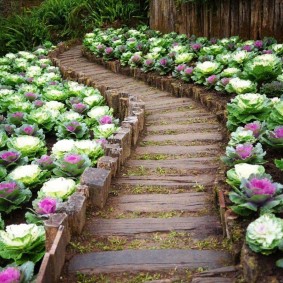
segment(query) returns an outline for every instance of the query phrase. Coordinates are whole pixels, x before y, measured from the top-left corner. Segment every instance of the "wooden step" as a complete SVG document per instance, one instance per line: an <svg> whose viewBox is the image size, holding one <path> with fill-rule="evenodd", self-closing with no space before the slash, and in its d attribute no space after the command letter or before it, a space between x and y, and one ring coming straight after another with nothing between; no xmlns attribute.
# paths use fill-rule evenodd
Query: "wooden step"
<svg viewBox="0 0 283 283"><path fill-rule="evenodd" d="M212 185L215 179L215 174L210 174L202 173L204 174L182 176L174 175L157 175L135 176L124 176L117 178L113 179L113 184L118 184L118 185L122 184L150 186L155 186L178 187L192 187L197 185L201 185L206 186Z"/></svg>
<svg viewBox="0 0 283 283"><path fill-rule="evenodd" d="M209 144L211 145L206 145L186 146L182 146L176 145L172 146L168 145L160 146L151 146L139 147L135 149L134 153L139 155L146 154L164 154L164 155L168 154L173 155L198 154L203 153L207 156L208 154L213 155L215 155L215 153L219 152L219 145L217 144Z"/></svg>
<svg viewBox="0 0 283 283"><path fill-rule="evenodd" d="M204 141L211 142L218 142L222 140L223 138L221 134L222 133L214 132L196 132L194 133L186 133L171 135L170 134L148 135L141 141L146 142L159 142L172 141L177 143L178 141L183 142L194 142L201 141L206 142Z"/></svg>
<svg viewBox="0 0 283 283"><path fill-rule="evenodd" d="M178 269L196 269L200 267L207 269L216 268L228 263L231 261L231 256L227 253L222 251L200 250L186 250L171 249L167 250L131 250L115 251L92 253L83 254L74 256L71 260L68 269L69 273L75 273L77 272L90 274L111 273L133 272L146 271L160 271Z"/></svg>
<svg viewBox="0 0 283 283"><path fill-rule="evenodd" d="M176 169L185 170L208 170L215 169L219 167L219 165L213 157L208 157L204 158L201 157L197 158L179 159L169 160L171 161L165 160L128 160L125 165L126 168L141 167L153 169L160 168Z"/></svg>
<svg viewBox="0 0 283 283"><path fill-rule="evenodd" d="M212 131L218 131L220 125L216 124L199 123L189 124L175 124L171 121L168 122L171 124L161 125L154 125L154 123L153 123L149 126L146 127L147 134L149 134L152 132L171 131L173 131L173 135L175 135L174 131L180 132L186 132L205 131L203 132ZM147 122L149 123L148 119Z"/></svg>
<svg viewBox="0 0 283 283"><path fill-rule="evenodd" d="M205 193L197 192L190 193L170 194L150 194L132 195L128 195L111 198L111 205L117 209L122 211L141 212L150 212L173 211L185 211L196 212L202 210L206 207L206 199L207 195Z"/></svg>
<svg viewBox="0 0 283 283"><path fill-rule="evenodd" d="M164 219L156 218L146 218L124 219L97 219L91 220L86 224L85 229L90 233L97 236L105 236L118 235L116 236L132 235L144 233L169 232L173 231L190 233L194 238L198 239L202 239L209 236L217 235L221 234L222 230L220 223L218 218L213 216L204 216L200 217L176 217Z"/></svg>

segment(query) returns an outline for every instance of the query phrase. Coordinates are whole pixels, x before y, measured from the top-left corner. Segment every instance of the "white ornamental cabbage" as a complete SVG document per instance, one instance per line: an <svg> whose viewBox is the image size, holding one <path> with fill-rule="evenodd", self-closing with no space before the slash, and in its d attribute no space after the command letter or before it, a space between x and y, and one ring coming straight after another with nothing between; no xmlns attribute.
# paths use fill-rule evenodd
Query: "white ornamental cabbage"
<svg viewBox="0 0 283 283"><path fill-rule="evenodd" d="M108 115L112 115L113 109L111 109L107 106L98 106L100 107L95 107L90 110L87 114L91 119L93 119L97 120L103 116Z"/></svg>
<svg viewBox="0 0 283 283"><path fill-rule="evenodd" d="M12 137L7 141L7 144L10 149L16 149L16 150L21 152L23 156L27 156L31 158L37 155L41 155L46 153L46 149L44 141L37 137L25 135L24 136Z"/></svg>
<svg viewBox="0 0 283 283"><path fill-rule="evenodd" d="M33 164L29 165L25 165L16 167L7 177L7 179L18 181L23 183L25 186L30 187L34 187L35 185L40 184L44 182L46 176L46 172L42 171L39 166L40 165Z"/></svg>
<svg viewBox="0 0 283 283"><path fill-rule="evenodd" d="M62 139L64 140L60 140L53 145L52 150L52 155L53 155L57 158L63 157L62 156L66 153L71 152L73 149L75 144L74 140Z"/></svg>
<svg viewBox="0 0 283 283"><path fill-rule="evenodd" d="M278 218L271 214L265 214L260 217L251 223L247 226L246 239L247 243L251 249L255 252L261 253L266 255L270 254L275 251L279 244L283 238L283 219Z"/></svg>
<svg viewBox="0 0 283 283"><path fill-rule="evenodd" d="M94 128L93 131L95 138L107 138L113 135L119 128L114 124L106 124L104 125L100 125Z"/></svg>
<svg viewBox="0 0 283 283"><path fill-rule="evenodd" d="M74 111L69 111L62 113L59 118L60 120L60 121L64 122L73 121L77 121L79 122L84 120L83 116L78 113Z"/></svg>
<svg viewBox="0 0 283 283"><path fill-rule="evenodd" d="M60 177L58 178L52 178L48 181L44 183L42 187L38 193L38 197L41 198L45 197L45 196L62 199L62 200L66 200L69 196L73 194L76 188L76 184L75 181L69 178Z"/></svg>
<svg viewBox="0 0 283 283"><path fill-rule="evenodd" d="M63 109L64 109L65 105L61 102L55 101L50 101L46 102L43 108L44 109L51 110L55 110L59 111Z"/></svg>
<svg viewBox="0 0 283 283"><path fill-rule="evenodd" d="M256 92L257 88L257 84L249 80L244 80L237 77L236 78L232 78L227 85L226 84L225 90L230 93L243 94L248 93L252 93Z"/></svg>
<svg viewBox="0 0 283 283"><path fill-rule="evenodd" d="M20 224L18 225L10 225L6 227L6 231L2 230L0 232L0 257L7 259L13 259L17 264L21 264L29 260L35 263L41 259L45 253L45 230L43 226L38 226L34 224Z"/></svg>

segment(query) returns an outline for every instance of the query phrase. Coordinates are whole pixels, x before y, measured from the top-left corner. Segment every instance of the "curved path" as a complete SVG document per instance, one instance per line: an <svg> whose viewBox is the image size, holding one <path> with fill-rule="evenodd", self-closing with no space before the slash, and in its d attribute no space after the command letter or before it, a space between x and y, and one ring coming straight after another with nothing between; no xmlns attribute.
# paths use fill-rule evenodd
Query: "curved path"
<svg viewBox="0 0 283 283"><path fill-rule="evenodd" d="M84 274L91 276L86 282L150 282L190 282L192 271L214 270L210 272L205 272L191 282L232 282L233 268L227 266L231 264L231 256L225 249L225 243L222 238L222 230L217 213L213 206L213 187L221 153L222 140L221 127L214 116L190 98L173 98L170 94L151 87L142 82L114 73L88 61L81 54L81 46L75 46L59 56L62 66L93 79L100 85L123 92L136 94L145 102L146 116L146 128L143 136L119 175L112 181L112 191L105 209L98 211L89 208L87 224L82 235L73 239L68 251L68 259L63 277L67 282L76 282L75 273L82 281L86 278Z"/></svg>

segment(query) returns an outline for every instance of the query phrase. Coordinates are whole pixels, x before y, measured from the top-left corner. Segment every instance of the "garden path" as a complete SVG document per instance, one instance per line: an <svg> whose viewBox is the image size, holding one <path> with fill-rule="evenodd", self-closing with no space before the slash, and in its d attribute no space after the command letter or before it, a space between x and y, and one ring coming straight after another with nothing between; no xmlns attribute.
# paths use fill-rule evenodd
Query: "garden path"
<svg viewBox="0 0 283 283"><path fill-rule="evenodd" d="M75 282L75 274L80 272L78 282L148 282L190 282L191 270L213 270L210 272L204 272L194 278L192 282L196 283L231 282L235 270L230 266L232 258L225 248L225 242L222 237L222 228L216 210L213 206L213 188L222 147L221 125L217 121L216 117L190 98L174 98L168 93L151 87L142 82L112 72L99 65L89 62L81 54L81 46L75 46L59 56L61 65L96 81L100 85L136 95L145 102L146 126L138 145L118 176L112 182L112 190L105 208L99 211L90 208L88 212L88 221L82 235L72 240L68 250L68 256L63 277L67 282Z"/></svg>

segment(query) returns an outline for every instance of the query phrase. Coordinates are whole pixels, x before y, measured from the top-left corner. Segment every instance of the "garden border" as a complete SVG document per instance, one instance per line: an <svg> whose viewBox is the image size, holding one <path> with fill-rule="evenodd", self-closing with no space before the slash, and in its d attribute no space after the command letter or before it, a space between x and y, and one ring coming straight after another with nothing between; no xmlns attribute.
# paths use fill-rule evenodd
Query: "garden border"
<svg viewBox="0 0 283 283"><path fill-rule="evenodd" d="M56 48L49 53L49 57L55 66L59 68L64 79L72 80L98 89L104 97L108 106L114 108L114 114L119 117L121 123L121 127L112 137L108 139L108 144L104 145L104 156L100 157L97 163L97 168L87 168L81 176L80 183L77 190L73 195L69 197L68 201L57 209L55 214L51 215L48 220L44 221L44 225L46 232L46 252L41 265L36 281L36 283L52 283L58 281L65 262L66 247L70 240L72 235L76 235L81 233L86 220L86 210L87 202L90 201L92 205L102 209L106 202L109 192L111 182L111 178L115 176L131 153L132 147L136 146L139 136L144 127L144 103L135 96L127 93L121 93L114 89L110 89L103 85L96 85L95 81L85 77L84 74L73 72L61 66L58 56L78 43L77 41L59 43Z"/></svg>

